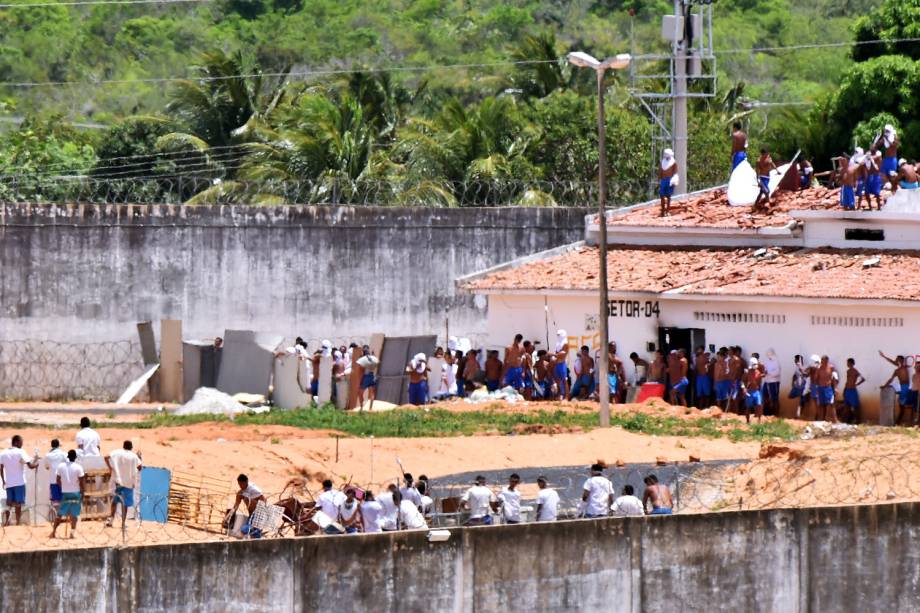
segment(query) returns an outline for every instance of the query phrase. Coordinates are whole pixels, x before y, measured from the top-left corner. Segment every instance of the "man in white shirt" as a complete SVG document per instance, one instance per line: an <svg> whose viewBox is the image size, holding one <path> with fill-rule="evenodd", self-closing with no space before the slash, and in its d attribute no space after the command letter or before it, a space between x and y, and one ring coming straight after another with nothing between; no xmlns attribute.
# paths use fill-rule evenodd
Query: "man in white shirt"
<svg viewBox="0 0 920 613"><path fill-rule="evenodd" d="M365 491L364 500L360 505L360 509L363 525L363 531L366 533L377 533L382 531L381 522L383 518L384 510L382 504L375 499L372 490Z"/></svg>
<svg viewBox="0 0 920 613"><path fill-rule="evenodd" d="M353 534L361 531L362 525L362 515L360 511L361 504L357 500L354 488L348 488L345 492L345 499L340 502L337 511L337 522L344 526L346 534Z"/></svg>
<svg viewBox="0 0 920 613"><path fill-rule="evenodd" d="M101 439L99 434L90 427L91 423L89 417L82 417L80 423L81 430L76 434L76 443L79 456L96 456L100 455L100 449Z"/></svg>
<svg viewBox="0 0 920 613"><path fill-rule="evenodd" d="M418 507L421 508L422 505L421 494L415 486L413 476L409 473L404 473L403 477L404 477L405 486L400 489L400 493L403 499L409 500Z"/></svg>
<svg viewBox="0 0 920 613"><path fill-rule="evenodd" d="M55 438L51 442L51 449L42 460L42 465L44 470L48 471L50 479L49 496L52 509L55 513L61 500L61 490L56 481L56 470L59 465L67 460L67 454L61 449L59 440Z"/></svg>
<svg viewBox="0 0 920 613"><path fill-rule="evenodd" d="M237 479L239 489L236 495L234 506L230 509L225 517L224 524L232 528L235 515L238 508L245 501L246 512L248 516L241 529L242 534L251 534L255 539L260 536L259 531L251 529L251 517L260 501L267 501L259 487L249 482L248 476L244 474L240 474Z"/></svg>
<svg viewBox="0 0 920 613"><path fill-rule="evenodd" d="M321 511L330 517L334 522L338 516L338 509L340 504L345 500L346 496L340 491L333 489L333 484L331 480L327 479L323 481L323 491L317 499L317 503Z"/></svg>
<svg viewBox="0 0 920 613"><path fill-rule="evenodd" d="M425 517L430 516L434 509L434 501L430 496L430 487L428 479L426 475L420 475L419 479L415 482L416 488L420 496L420 510Z"/></svg>
<svg viewBox="0 0 920 613"><path fill-rule="evenodd" d="M55 538L58 525L69 516L71 528L69 538L74 539L77 521L81 511L81 504L82 494L84 490L85 474L81 465L76 462L77 453L74 449L67 452L67 461L59 464L56 469L54 478L62 493L62 499L59 510L54 519L51 538Z"/></svg>
<svg viewBox="0 0 920 613"><path fill-rule="evenodd" d="M779 397L781 378L781 366L775 355L775 351L772 348L767 351L763 364L765 374L763 387L764 405L764 415L778 415L779 411Z"/></svg>
<svg viewBox="0 0 920 613"><path fill-rule="evenodd" d="M591 477L584 482L582 500L585 504L584 517L589 518L603 517L608 515L608 510L613 503L613 497L614 493L610 481L602 475L603 467L599 464L594 464L591 468Z"/></svg>
<svg viewBox="0 0 920 613"><path fill-rule="evenodd" d="M122 525L125 525L127 509L134 507L134 490L139 483L139 473L142 468L140 455L133 453L133 442L129 440L123 442L123 449L114 451L104 459L112 474L115 485L115 494L112 501L110 517L106 523L107 528L112 526L118 503L122 504Z"/></svg>
<svg viewBox="0 0 920 613"><path fill-rule="evenodd" d="M558 510L559 496L557 492L553 489L548 488L546 477L540 476L537 480L539 491L536 501L536 521L540 522L547 521L556 521Z"/></svg>
<svg viewBox="0 0 920 613"><path fill-rule="evenodd" d="M634 494L634 488L630 485L625 485L622 491L622 495L616 499L611 507L611 514L615 516L640 516L644 515L644 510L641 502Z"/></svg>
<svg viewBox="0 0 920 613"><path fill-rule="evenodd" d="M393 531L398 529L398 504L395 497L399 495L398 487L394 484L390 484L386 492L382 493L377 499L383 509L383 513L380 520L380 524L382 531Z"/></svg>
<svg viewBox="0 0 920 613"><path fill-rule="evenodd" d="M417 506L413 502L401 498L400 492L394 492L394 501L398 501L398 525L400 529L410 530L427 528L427 525Z"/></svg>
<svg viewBox="0 0 920 613"><path fill-rule="evenodd" d="M520 482L520 478L518 474L514 473L509 476L509 484L503 488L498 497L501 503L502 512L504 523L509 524L517 524L521 522L520 507L521 496L517 487Z"/></svg>
<svg viewBox="0 0 920 613"><path fill-rule="evenodd" d="M496 498L492 491L485 486L486 480L484 476L480 475L476 477L475 485L468 489L461 499L461 505L470 511L470 517L466 524L467 526L492 525L491 508L491 503L496 502Z"/></svg>
<svg viewBox="0 0 920 613"><path fill-rule="evenodd" d="M24 467L36 468L38 464L38 455L33 459L22 449L23 441L21 435L13 435L11 442L11 447L0 453L0 477L3 481L6 489L6 509L3 513L3 526L9 525L10 515L10 508L15 509L16 526L21 524L22 505L25 501L26 490L25 486Z"/></svg>

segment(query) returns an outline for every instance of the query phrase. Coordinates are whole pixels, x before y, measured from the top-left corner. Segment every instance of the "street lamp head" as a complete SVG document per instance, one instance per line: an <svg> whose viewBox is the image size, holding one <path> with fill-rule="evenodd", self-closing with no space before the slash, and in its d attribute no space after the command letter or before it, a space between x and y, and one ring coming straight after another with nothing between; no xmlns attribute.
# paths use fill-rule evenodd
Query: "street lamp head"
<svg viewBox="0 0 920 613"><path fill-rule="evenodd" d="M606 58L600 67L604 69L622 69L628 67L632 59L630 54L618 54L617 56Z"/></svg>
<svg viewBox="0 0 920 613"><path fill-rule="evenodd" d="M592 56L583 52L578 51L574 52L570 52L567 56L569 63L579 67L597 69L601 66L601 62Z"/></svg>

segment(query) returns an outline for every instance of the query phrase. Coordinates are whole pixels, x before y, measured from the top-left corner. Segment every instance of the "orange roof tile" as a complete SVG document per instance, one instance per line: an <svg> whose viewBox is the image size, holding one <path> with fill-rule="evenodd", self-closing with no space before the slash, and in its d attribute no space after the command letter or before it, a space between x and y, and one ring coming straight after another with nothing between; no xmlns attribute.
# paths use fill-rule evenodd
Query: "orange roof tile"
<svg viewBox="0 0 920 613"><path fill-rule="evenodd" d="M767 213L751 214L751 206L734 207L728 204L725 189L716 189L682 201L674 200L669 217L659 217L659 204L634 209L608 219L608 225L671 227L757 228L764 227L783 227L793 220L789 212L795 210L821 210L839 207L839 189L817 187L797 192L778 191L773 196L771 210Z"/></svg>
<svg viewBox="0 0 920 613"><path fill-rule="evenodd" d="M608 278L611 291L662 292L677 290L684 294L876 299L920 301L920 251L885 251L785 249L776 248L714 249L642 247L611 247L608 256ZM467 290L593 290L597 288L598 252L596 247L583 247L567 253L488 274L464 283Z"/></svg>

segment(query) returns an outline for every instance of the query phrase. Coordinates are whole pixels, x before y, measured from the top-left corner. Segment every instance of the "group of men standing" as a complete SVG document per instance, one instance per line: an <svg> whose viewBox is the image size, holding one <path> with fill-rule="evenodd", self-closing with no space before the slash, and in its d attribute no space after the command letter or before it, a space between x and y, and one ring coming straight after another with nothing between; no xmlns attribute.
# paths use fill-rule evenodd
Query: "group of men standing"
<svg viewBox="0 0 920 613"><path fill-rule="evenodd" d="M872 210L872 198L874 197L877 210L881 210L881 191L886 184L890 187L891 192L895 193L898 189L913 190L920 188L917 166L909 163L904 159L898 157L900 141L895 129L890 123L872 143L868 152L864 151L862 147L856 147L853 154L836 158L838 167L837 179L841 186L840 203L843 208L849 210L862 209L864 200L866 210Z"/></svg>
<svg viewBox="0 0 920 613"><path fill-rule="evenodd" d="M61 449L59 439L52 439L50 450L44 457L40 457L37 447L32 458L23 449L23 437L17 434L12 437L11 446L0 454L0 477L3 481L6 493L6 507L3 513L3 526L10 525L13 513L16 525L21 525L22 508L26 501L25 469L48 471L50 478L48 496L53 524L51 538L55 538L59 523L69 520L71 528L70 538L74 538L78 519L82 509L82 500L86 487L86 472L83 467L89 457L100 457L101 437L91 426L90 418L82 417L75 439L75 448L65 452ZM142 467L140 456L134 453L132 441L125 441L122 448L104 457L105 463L112 472L115 489L107 525L111 527L118 505L122 507L122 524L126 520L127 509L134 506L134 490L139 483L139 473Z"/></svg>

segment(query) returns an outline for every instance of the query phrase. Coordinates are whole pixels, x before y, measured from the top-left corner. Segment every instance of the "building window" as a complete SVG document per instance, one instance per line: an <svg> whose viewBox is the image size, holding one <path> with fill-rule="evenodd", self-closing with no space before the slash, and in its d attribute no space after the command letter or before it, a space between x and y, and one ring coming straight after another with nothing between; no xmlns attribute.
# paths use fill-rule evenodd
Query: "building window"
<svg viewBox="0 0 920 613"><path fill-rule="evenodd" d="M871 328L882 327L887 328L904 326L904 319L901 317L861 317L818 315L811 315L811 325L816 326L855 327L867 327Z"/></svg>
<svg viewBox="0 0 920 613"><path fill-rule="evenodd" d="M694 320L704 322L717 322L740 323L746 324L753 323L776 324L784 324L786 321L786 316L782 314L750 313L728 312L706 312L698 311L694 313Z"/></svg>

